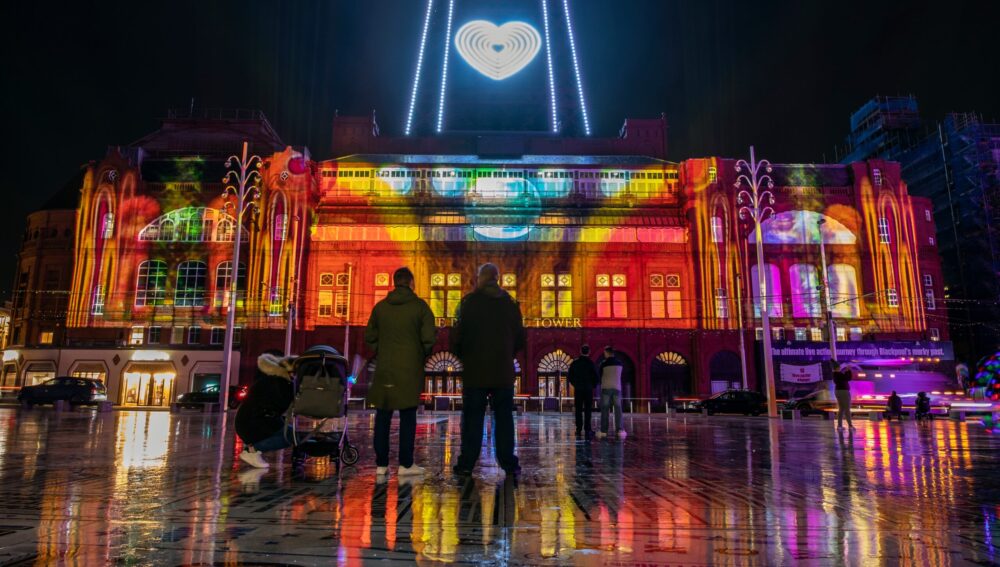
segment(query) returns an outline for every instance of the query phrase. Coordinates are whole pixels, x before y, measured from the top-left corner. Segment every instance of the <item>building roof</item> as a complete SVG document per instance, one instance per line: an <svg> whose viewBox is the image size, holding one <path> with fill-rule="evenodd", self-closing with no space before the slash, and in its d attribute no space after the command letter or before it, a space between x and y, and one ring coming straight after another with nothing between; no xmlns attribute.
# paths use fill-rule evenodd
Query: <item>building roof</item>
<svg viewBox="0 0 1000 567"><path fill-rule="evenodd" d="M240 151L244 140L249 141L249 152L263 155L284 149L285 145L261 111L201 109L194 111L169 111L159 129L130 144L131 148L140 148L148 156L165 157L183 155L217 156L223 159Z"/></svg>
<svg viewBox="0 0 1000 567"><path fill-rule="evenodd" d="M676 165L671 162L645 156L633 155L610 156L554 155L527 155L516 157L485 157L474 155L421 154L355 154L329 160L323 163L364 164L437 165L477 166L515 165L532 166L638 167L651 166Z"/></svg>

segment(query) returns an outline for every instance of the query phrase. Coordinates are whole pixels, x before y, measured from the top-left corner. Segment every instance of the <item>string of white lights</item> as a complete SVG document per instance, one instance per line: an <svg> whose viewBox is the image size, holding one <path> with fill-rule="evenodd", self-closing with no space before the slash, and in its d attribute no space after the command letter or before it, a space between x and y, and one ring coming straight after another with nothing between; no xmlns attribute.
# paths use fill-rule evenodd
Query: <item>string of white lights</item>
<svg viewBox="0 0 1000 567"><path fill-rule="evenodd" d="M547 8L548 0L541 0L543 16L543 24L546 54L548 74L549 89L551 110L551 131L556 134L559 128L558 123L555 85L551 49L548 12Z"/></svg>
<svg viewBox="0 0 1000 567"><path fill-rule="evenodd" d="M571 55L576 82L583 120L585 134L589 137L591 131L584 94L581 75L580 74L572 24L568 0L563 0L564 13L568 30L568 34L571 51Z"/></svg>
<svg viewBox="0 0 1000 567"><path fill-rule="evenodd" d="M449 0L443 60L441 83L441 88L438 107L438 114L436 126L436 132L441 133L443 129L444 119L444 112L449 60L451 36L454 6L455 0Z"/></svg>
<svg viewBox="0 0 1000 567"><path fill-rule="evenodd" d="M420 43L414 81L411 94L405 129L404 130L405 135L410 135L412 128L412 124L417 98L419 84L422 70L422 66L426 43L427 35L431 17L433 5L433 0L428 0Z"/></svg>

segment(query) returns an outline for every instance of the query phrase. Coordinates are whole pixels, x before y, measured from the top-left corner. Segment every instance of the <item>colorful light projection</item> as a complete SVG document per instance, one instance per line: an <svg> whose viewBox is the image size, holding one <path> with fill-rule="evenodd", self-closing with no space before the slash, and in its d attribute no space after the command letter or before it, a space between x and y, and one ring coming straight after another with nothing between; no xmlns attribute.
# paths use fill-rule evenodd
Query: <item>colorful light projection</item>
<svg viewBox="0 0 1000 567"><path fill-rule="evenodd" d="M483 75L495 81L501 81L514 75L523 69L535 58L541 47L541 37L534 27L522 21L510 21L499 26L486 20L473 20L460 27L455 36L455 46L457 51L470 66Z"/></svg>
<svg viewBox="0 0 1000 567"><path fill-rule="evenodd" d="M853 232L838 220L818 212L805 210L794 210L778 213L762 222L763 240L764 244L819 244L821 237L825 244L837 244L852 245L856 243L857 239ZM755 233L751 232L749 238L749 243L756 243ZM819 226L819 220L824 220L825 224Z"/></svg>

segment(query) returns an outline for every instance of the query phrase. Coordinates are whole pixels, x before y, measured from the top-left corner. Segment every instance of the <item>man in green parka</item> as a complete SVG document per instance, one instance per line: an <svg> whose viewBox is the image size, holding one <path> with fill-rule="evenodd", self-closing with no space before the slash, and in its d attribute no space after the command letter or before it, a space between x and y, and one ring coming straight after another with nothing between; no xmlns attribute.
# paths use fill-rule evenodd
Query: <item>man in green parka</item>
<svg viewBox="0 0 1000 567"><path fill-rule="evenodd" d="M422 388L425 359L431 352L436 336L433 314L427 303L414 293L414 275L407 267L395 271L393 275L395 289L374 306L365 331L365 340L376 356L376 370L368 395L368 402L376 408L373 445L376 457L377 476L388 474L390 425L394 411L399 410L399 472L400 476L424 474L424 469L414 464L413 459L417 409Z"/></svg>

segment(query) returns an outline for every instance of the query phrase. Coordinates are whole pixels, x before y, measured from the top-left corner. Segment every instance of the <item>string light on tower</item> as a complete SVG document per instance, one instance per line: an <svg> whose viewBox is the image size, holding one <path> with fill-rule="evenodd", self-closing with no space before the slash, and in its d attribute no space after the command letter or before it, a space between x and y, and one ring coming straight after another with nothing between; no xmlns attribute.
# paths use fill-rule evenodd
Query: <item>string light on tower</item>
<svg viewBox="0 0 1000 567"><path fill-rule="evenodd" d="M454 0L449 1L444 50L444 57L442 70L441 87L438 109L438 116L436 126L436 132L441 133L443 129L444 111L449 59L451 35L453 16Z"/></svg>
<svg viewBox="0 0 1000 567"><path fill-rule="evenodd" d="M568 34L571 51L571 55L583 120L585 133L587 136L591 135L591 131L588 116L579 68L571 19L568 0L563 0L564 13L568 30Z"/></svg>
<svg viewBox="0 0 1000 567"><path fill-rule="evenodd" d="M426 43L427 34L431 17L433 4L433 0L428 0L422 32L414 81L412 89L406 124L404 131L405 135L410 135L412 128L413 115L415 109Z"/></svg>
<svg viewBox="0 0 1000 567"><path fill-rule="evenodd" d="M551 129L554 134L558 132L558 124L556 98L554 75L551 51L549 24L549 19L547 7L548 0L541 0L543 16L545 46L547 63L551 112Z"/></svg>

